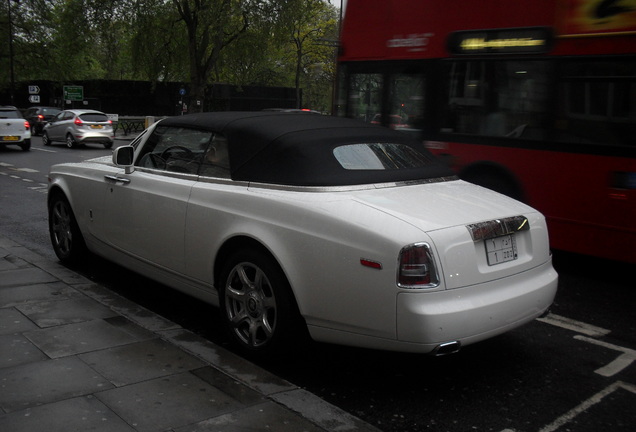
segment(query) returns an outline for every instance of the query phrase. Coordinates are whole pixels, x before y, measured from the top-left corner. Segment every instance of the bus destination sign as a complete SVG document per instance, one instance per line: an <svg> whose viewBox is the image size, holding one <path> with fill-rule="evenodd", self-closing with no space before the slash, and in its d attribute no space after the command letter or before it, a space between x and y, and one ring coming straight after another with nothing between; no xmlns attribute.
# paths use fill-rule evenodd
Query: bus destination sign
<svg viewBox="0 0 636 432"><path fill-rule="evenodd" d="M500 29L460 31L450 35L448 42L449 51L453 54L460 55L499 54L535 54L547 52L550 48L553 39L551 30L546 27L532 27L530 28Z"/></svg>

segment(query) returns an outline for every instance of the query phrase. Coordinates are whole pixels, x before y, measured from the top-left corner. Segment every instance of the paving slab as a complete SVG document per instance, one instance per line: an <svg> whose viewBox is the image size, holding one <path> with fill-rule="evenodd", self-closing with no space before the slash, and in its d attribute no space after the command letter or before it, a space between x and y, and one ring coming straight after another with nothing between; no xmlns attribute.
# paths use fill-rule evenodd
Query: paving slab
<svg viewBox="0 0 636 432"><path fill-rule="evenodd" d="M182 373L97 393L95 396L139 432L162 431L178 428L241 409L243 405L218 389L189 373Z"/></svg>
<svg viewBox="0 0 636 432"><path fill-rule="evenodd" d="M39 328L23 314L15 308L2 308L0 311L0 335L9 334L13 334L27 331Z"/></svg>
<svg viewBox="0 0 636 432"><path fill-rule="evenodd" d="M0 287L0 307L15 306L22 304L35 303L43 301L64 300L81 296L76 290L61 282L57 282L41 284L37 283L24 286Z"/></svg>
<svg viewBox="0 0 636 432"><path fill-rule="evenodd" d="M0 368L5 368L48 359L48 357L43 353L21 334L16 333L14 334L8 334L0 335Z"/></svg>
<svg viewBox="0 0 636 432"><path fill-rule="evenodd" d="M57 326L74 323L78 323L98 319L103 319L117 316L117 313L97 302L85 297L58 301L48 301L17 306L16 308L41 328Z"/></svg>
<svg viewBox="0 0 636 432"><path fill-rule="evenodd" d="M2 278L0 278L0 288L14 286L21 286L40 283L55 282L59 280L47 272L35 267L28 267L26 268L20 268L7 270L3 271Z"/></svg>
<svg viewBox="0 0 636 432"><path fill-rule="evenodd" d="M127 344L138 341L135 337L103 320L95 320L86 322L37 330L23 333L26 337L51 358L59 358Z"/></svg>
<svg viewBox="0 0 636 432"><path fill-rule="evenodd" d="M0 369L0 407L7 413L80 396L89 395L95 392L114 387L113 385L87 365L76 357L69 357L64 359L39 361L13 367Z"/></svg>
<svg viewBox="0 0 636 432"><path fill-rule="evenodd" d="M81 359L118 387L179 373L185 372L205 366L204 362L169 343L160 339L153 339L79 355Z"/></svg>
<svg viewBox="0 0 636 432"><path fill-rule="evenodd" d="M86 396L65 400L12 413L0 417L0 430L8 432L82 432L86 431L99 432L134 432L136 431L96 398L91 396Z"/></svg>

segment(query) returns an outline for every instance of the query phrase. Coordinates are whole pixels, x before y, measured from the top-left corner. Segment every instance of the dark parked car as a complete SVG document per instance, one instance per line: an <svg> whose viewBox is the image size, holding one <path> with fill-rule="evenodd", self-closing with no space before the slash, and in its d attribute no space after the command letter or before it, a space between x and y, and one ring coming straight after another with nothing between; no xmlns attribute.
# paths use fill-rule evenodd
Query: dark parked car
<svg viewBox="0 0 636 432"><path fill-rule="evenodd" d="M31 107L26 110L24 114L25 119L30 123L33 136L34 135L41 135L45 125L62 110L54 107L40 106L35 107Z"/></svg>

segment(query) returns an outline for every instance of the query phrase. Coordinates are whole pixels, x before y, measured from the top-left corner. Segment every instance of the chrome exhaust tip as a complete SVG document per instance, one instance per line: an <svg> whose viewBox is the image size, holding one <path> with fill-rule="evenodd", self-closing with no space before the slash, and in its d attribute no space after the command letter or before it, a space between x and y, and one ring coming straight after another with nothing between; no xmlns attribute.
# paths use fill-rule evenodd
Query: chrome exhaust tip
<svg viewBox="0 0 636 432"><path fill-rule="evenodd" d="M446 342L438 345L431 353L434 356L442 356L457 353L461 348L461 343L458 341L453 341L449 342Z"/></svg>

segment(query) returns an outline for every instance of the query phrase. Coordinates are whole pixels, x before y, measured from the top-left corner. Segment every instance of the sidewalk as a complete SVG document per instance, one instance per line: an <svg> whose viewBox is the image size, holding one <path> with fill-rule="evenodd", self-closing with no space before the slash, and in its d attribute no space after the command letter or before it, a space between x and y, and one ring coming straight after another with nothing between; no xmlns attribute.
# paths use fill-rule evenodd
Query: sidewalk
<svg viewBox="0 0 636 432"><path fill-rule="evenodd" d="M239 432L247 431L306 432L342 431L373 432L378 430L312 394L279 378L226 350L96 284L61 265L45 259L0 234L0 432L45 432L94 431L102 432L155 431L194 432L212 431Z"/></svg>

